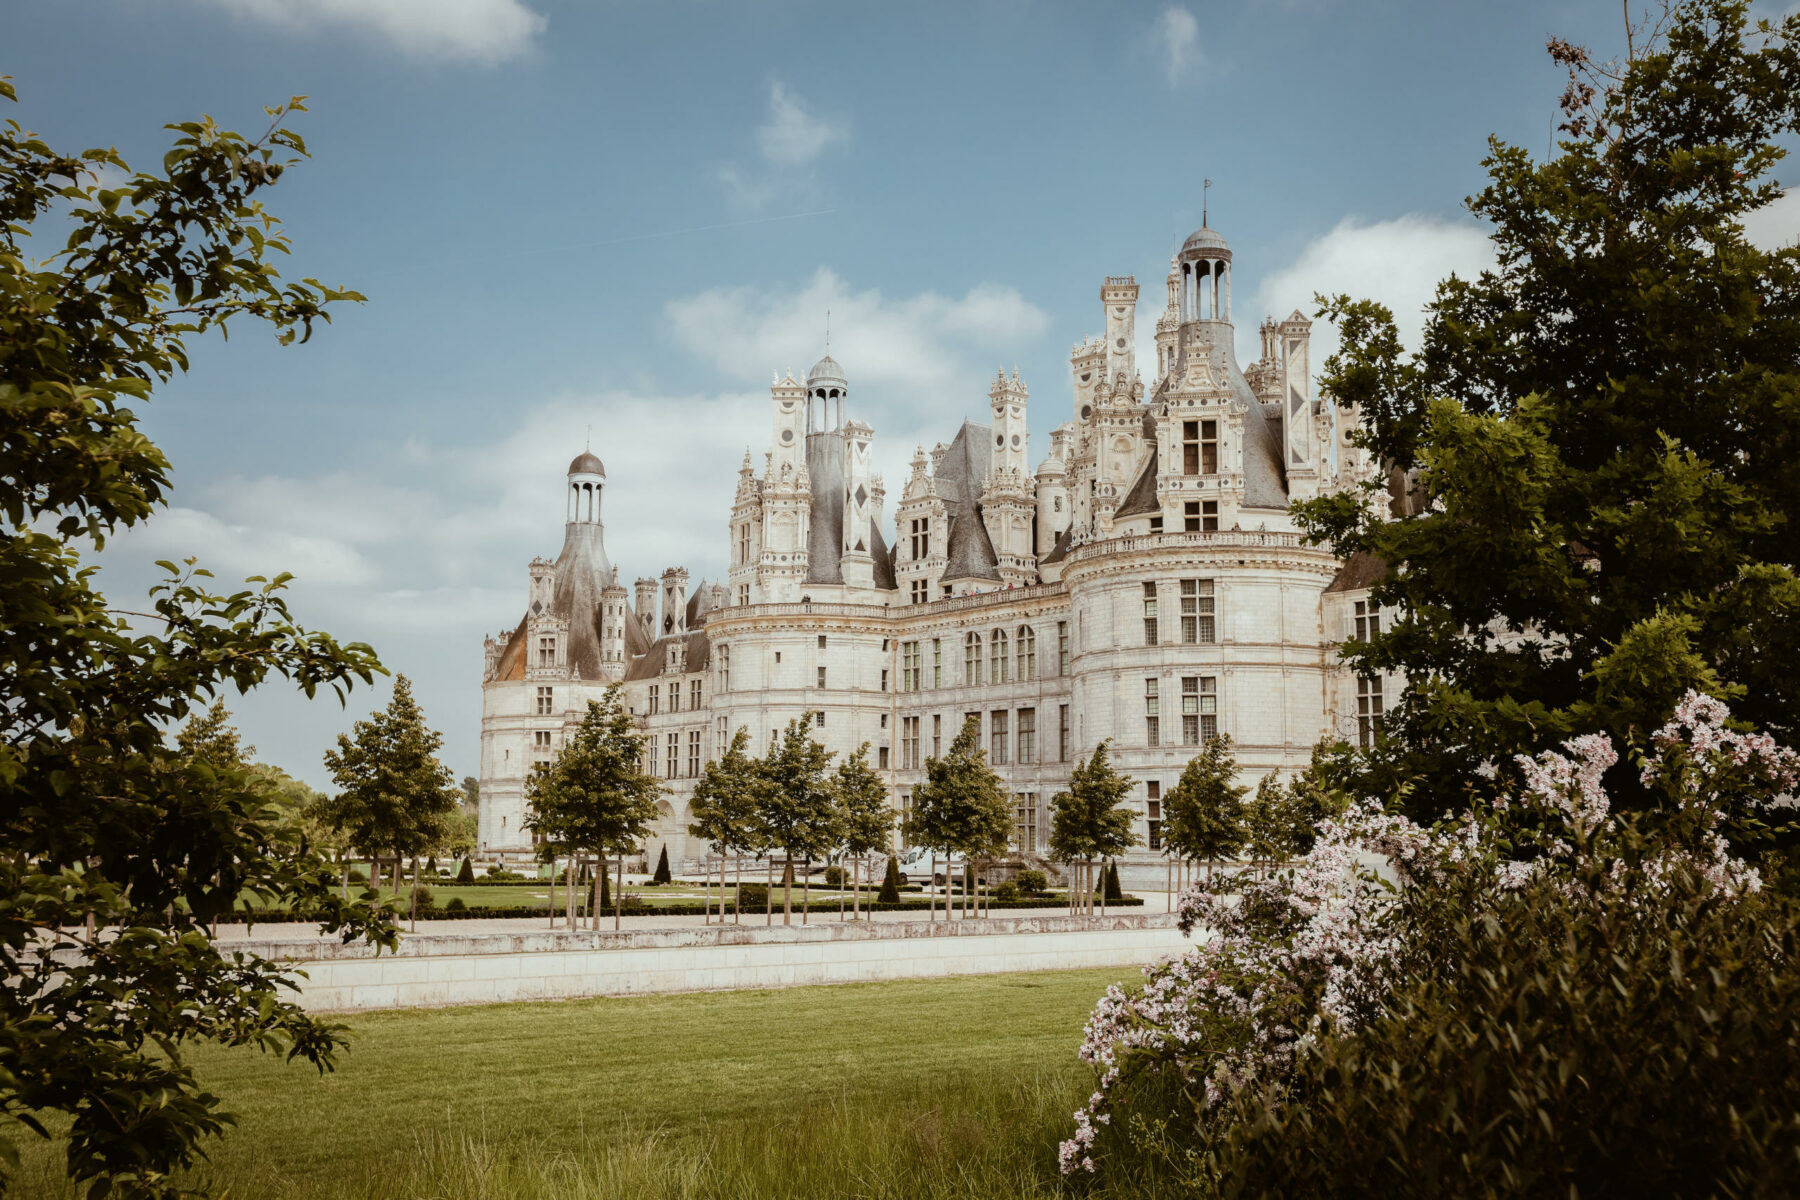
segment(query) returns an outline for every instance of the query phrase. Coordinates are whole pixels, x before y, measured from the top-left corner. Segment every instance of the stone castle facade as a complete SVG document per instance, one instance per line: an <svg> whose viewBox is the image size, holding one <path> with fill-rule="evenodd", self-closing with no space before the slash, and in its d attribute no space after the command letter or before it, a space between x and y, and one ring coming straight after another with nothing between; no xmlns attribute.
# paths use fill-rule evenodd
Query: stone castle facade
<svg viewBox="0 0 1800 1200"><path fill-rule="evenodd" d="M1132 277L1107 277L1100 291L1105 333L1073 347L1071 417L1050 431L1050 455L1033 469L1027 462L1029 394L1016 372L993 380L985 423L966 420L948 441L916 453L896 503L893 544L883 534L885 487L871 467L872 428L850 414L848 375L827 355L804 378L778 377L771 388L771 438L760 475L746 453L728 523L728 579L694 586L680 566L626 588L605 554L601 514L605 467L589 452L569 464L565 540L558 558L533 560L524 617L485 644L479 839L485 854L529 855L522 783L534 762L553 758L587 705L615 681L651 739L651 768L669 788L650 852L688 860L706 851L686 834L688 798L702 767L744 726L757 753L792 717L814 710L821 742L843 755L866 742L902 813L924 767L975 714L991 761L1015 795L1016 850L1031 857L1047 846L1050 802L1079 758L1110 737L1116 767L1134 778L1142 856L1156 853L1161 799L1206 736L1230 733L1247 778L1304 767L1320 737L1370 738L1392 681L1355 677L1337 665L1335 646L1380 618L1368 601L1374 571L1305 542L1288 513L1289 502L1360 484L1372 467L1350 440L1358 415L1312 393L1308 321L1299 314L1260 325L1261 358L1242 370L1233 349L1231 248L1213 229L1201 228L1172 261L1147 379L1134 354L1139 286Z"/></svg>

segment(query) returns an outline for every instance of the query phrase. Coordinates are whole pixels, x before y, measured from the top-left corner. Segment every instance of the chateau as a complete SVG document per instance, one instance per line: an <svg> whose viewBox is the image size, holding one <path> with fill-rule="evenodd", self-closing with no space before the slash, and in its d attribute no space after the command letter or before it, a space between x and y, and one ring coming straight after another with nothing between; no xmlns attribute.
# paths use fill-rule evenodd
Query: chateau
<svg viewBox="0 0 1800 1200"><path fill-rule="evenodd" d="M726 581L694 585L679 565L625 588L603 547L604 464L585 451L568 467L565 540L558 558L531 561L526 610L514 628L485 640L479 842L487 854L530 854L522 783L534 762L551 759L587 705L615 681L651 739L651 769L668 782L661 823L647 851L682 860L706 853L686 832L688 798L703 766L744 726L758 754L790 719L814 710L821 742L842 756L866 742L902 813L925 764L975 715L990 759L1015 795L1016 849L1039 855L1048 842L1050 801L1067 783L1072 763L1110 737L1116 768L1134 778L1142 857L1156 853L1161 798L1207 736L1230 733L1247 778L1304 767L1320 737L1369 738L1391 681L1356 677L1336 664L1335 645L1380 618L1368 601L1372 571L1305 542L1288 513L1289 503L1361 483L1373 467L1349 439L1358 414L1312 394L1308 321L1298 313L1260 325L1261 357L1246 369L1236 361L1231 308L1232 251L1217 231L1200 228L1171 262L1148 381L1133 353L1140 287L1132 277L1107 277L1099 292L1105 333L1073 347L1070 417L1050 430L1050 455L1034 468L1027 462L1029 395L1017 373L992 381L986 422L966 420L947 441L917 452L897 500L892 544L884 534L885 485L871 470L872 429L853 414L848 373L829 356L770 387L771 436L760 475L746 452L727 526L731 562Z"/></svg>

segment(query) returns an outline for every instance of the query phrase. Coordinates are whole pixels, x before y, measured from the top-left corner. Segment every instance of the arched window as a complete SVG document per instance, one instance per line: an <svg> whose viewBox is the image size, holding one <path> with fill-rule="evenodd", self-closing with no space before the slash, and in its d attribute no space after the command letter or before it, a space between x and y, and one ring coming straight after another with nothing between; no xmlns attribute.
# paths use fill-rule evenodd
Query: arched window
<svg viewBox="0 0 1800 1200"><path fill-rule="evenodd" d="M1009 674L1008 643L1007 635L1004 630L996 629L991 633L990 682L998 684L1007 682Z"/></svg>
<svg viewBox="0 0 1800 1200"><path fill-rule="evenodd" d="M1036 678L1035 640L1035 630L1028 625L1021 625L1017 632L1017 663L1016 678L1021 682L1027 682Z"/></svg>
<svg viewBox="0 0 1800 1200"><path fill-rule="evenodd" d="M965 685L980 685L982 681L982 638L977 632L969 632L965 639Z"/></svg>

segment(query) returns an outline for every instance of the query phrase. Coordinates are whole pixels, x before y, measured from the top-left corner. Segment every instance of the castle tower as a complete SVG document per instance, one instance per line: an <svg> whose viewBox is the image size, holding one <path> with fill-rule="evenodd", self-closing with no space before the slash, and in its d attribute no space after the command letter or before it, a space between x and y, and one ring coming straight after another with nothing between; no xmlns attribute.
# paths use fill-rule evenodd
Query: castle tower
<svg viewBox="0 0 1800 1200"><path fill-rule="evenodd" d="M728 604L745 605L755 602L758 595L756 581L762 546L763 517L760 482L755 478L750 453L747 447L739 473L730 522L730 544L728 576Z"/></svg>
<svg viewBox="0 0 1800 1200"><path fill-rule="evenodd" d="M1065 424L1052 431L1050 455L1038 466L1036 473L1036 554L1040 558L1049 554L1059 536L1071 526L1073 515L1069 492L1068 461L1073 433L1073 425Z"/></svg>
<svg viewBox="0 0 1800 1200"><path fill-rule="evenodd" d="M880 513L879 481L873 474L871 454L873 428L858 420L850 419L841 426L844 445L844 477L843 524L840 562L844 585L854 588L870 588L874 587L872 531Z"/></svg>
<svg viewBox="0 0 1800 1200"><path fill-rule="evenodd" d="M613 581L602 590L601 617L601 630L603 677L607 682L615 682L622 678L625 670L626 644L626 621L631 618L627 603L628 593L623 586Z"/></svg>
<svg viewBox="0 0 1800 1200"><path fill-rule="evenodd" d="M1027 468L1028 437L1026 423L1028 392L1016 369L1010 379L1001 371L989 391L994 442L981 500L982 518L997 557L997 569L1003 581L1021 586L1036 581L1036 556L1033 550L1035 484Z"/></svg>
<svg viewBox="0 0 1800 1200"><path fill-rule="evenodd" d="M1129 379L1136 375L1135 354L1135 309L1139 294L1139 288L1133 276L1107 277L1100 292L1105 314L1105 338L1106 374L1109 379L1122 375Z"/></svg>
<svg viewBox="0 0 1800 1200"><path fill-rule="evenodd" d="M1290 489L1295 498L1310 498L1318 494L1320 477L1319 444L1311 395L1309 352L1311 322L1296 309L1279 327L1283 385L1282 427Z"/></svg>
<svg viewBox="0 0 1800 1200"><path fill-rule="evenodd" d="M638 578L634 585L635 612L645 633L653 640L657 635L656 610L657 581L649 578Z"/></svg>
<svg viewBox="0 0 1800 1200"><path fill-rule="evenodd" d="M671 567L662 572L662 613L661 632L663 636L680 635L687 633L686 621L688 571L681 567Z"/></svg>
<svg viewBox="0 0 1800 1200"><path fill-rule="evenodd" d="M567 474L568 486L566 522L601 525L601 501L606 478L603 464L600 459L589 451L585 451L572 461Z"/></svg>
<svg viewBox="0 0 1800 1200"><path fill-rule="evenodd" d="M806 459L806 442L813 403L806 387L789 372L772 385L773 437L762 484L762 538L757 570L757 581L763 601L778 602L797 600L808 566L812 487Z"/></svg>
<svg viewBox="0 0 1800 1200"><path fill-rule="evenodd" d="M924 603L939 595L939 579L947 565L947 512L937 492L932 470L945 449L941 443L930 459L922 447L916 449L896 512L896 578L901 595L910 603Z"/></svg>

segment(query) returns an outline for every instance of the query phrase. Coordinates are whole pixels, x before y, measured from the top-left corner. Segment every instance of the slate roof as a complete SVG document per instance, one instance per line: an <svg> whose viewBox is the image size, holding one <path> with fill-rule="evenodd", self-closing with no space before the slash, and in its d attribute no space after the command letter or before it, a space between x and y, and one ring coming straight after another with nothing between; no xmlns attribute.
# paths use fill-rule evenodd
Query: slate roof
<svg viewBox="0 0 1800 1200"><path fill-rule="evenodd" d="M568 664L584 679L598 679L602 673L600 610L601 592L613 579L613 571L604 551L602 529L598 523L572 522L566 526L565 543L553 569L552 613L569 621Z"/></svg>
<svg viewBox="0 0 1800 1200"><path fill-rule="evenodd" d="M1152 442L1149 456L1139 475L1115 512L1116 519L1148 513L1160 513L1161 509L1156 490L1159 458L1157 447Z"/></svg>
<svg viewBox="0 0 1800 1200"><path fill-rule="evenodd" d="M704 630L690 630L684 633L665 636L648 645L644 652L631 659L624 677L627 681L651 680L662 674L669 645L677 640L686 640L686 657L683 673L694 673L706 670L710 661L710 640Z"/></svg>
<svg viewBox="0 0 1800 1200"><path fill-rule="evenodd" d="M948 518L947 565L941 579L947 582L962 579L1000 581L995 552L981 516L979 500L991 461L990 438L991 426L965 421L945 452L934 475L936 489L945 506Z"/></svg>
<svg viewBox="0 0 1800 1200"><path fill-rule="evenodd" d="M1369 553L1359 551L1352 554L1325 590L1327 594L1366 590L1382 579L1388 572L1389 567L1385 559Z"/></svg>
<svg viewBox="0 0 1800 1200"><path fill-rule="evenodd" d="M841 548L843 544L844 440L840 432L810 433L806 439L806 460L812 488L808 542L808 570L804 582L808 584L842 584Z"/></svg>

